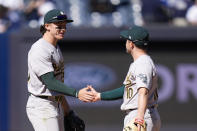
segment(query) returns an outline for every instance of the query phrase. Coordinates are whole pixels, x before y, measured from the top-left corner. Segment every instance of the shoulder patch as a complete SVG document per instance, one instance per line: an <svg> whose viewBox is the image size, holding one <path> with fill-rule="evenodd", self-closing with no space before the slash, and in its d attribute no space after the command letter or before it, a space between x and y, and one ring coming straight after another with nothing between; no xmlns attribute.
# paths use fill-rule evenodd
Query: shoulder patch
<svg viewBox="0 0 197 131"><path fill-rule="evenodd" d="M143 74L140 74L136 76L140 78L140 81L141 79L143 83L147 84L147 75Z"/></svg>

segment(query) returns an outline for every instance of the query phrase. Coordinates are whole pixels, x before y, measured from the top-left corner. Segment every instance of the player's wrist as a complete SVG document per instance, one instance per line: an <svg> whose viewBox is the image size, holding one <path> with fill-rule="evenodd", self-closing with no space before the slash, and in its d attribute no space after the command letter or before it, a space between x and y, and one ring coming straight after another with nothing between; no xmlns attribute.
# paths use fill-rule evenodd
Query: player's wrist
<svg viewBox="0 0 197 131"><path fill-rule="evenodd" d="M144 119L144 115L137 115L136 118L140 119Z"/></svg>
<svg viewBox="0 0 197 131"><path fill-rule="evenodd" d="M100 100L101 100L101 93L97 93L97 99Z"/></svg>
<svg viewBox="0 0 197 131"><path fill-rule="evenodd" d="M76 91L75 93L75 97L78 98L79 91Z"/></svg>

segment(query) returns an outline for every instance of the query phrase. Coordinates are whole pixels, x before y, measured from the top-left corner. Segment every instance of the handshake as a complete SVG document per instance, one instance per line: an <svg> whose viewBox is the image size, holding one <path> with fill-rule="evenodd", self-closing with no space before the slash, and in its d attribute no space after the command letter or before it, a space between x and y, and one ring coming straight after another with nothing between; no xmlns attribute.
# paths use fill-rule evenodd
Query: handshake
<svg viewBox="0 0 197 131"><path fill-rule="evenodd" d="M78 91L78 99L84 102L95 102L101 100L100 95L100 93L95 90L91 85L87 85L87 86L83 88Z"/></svg>

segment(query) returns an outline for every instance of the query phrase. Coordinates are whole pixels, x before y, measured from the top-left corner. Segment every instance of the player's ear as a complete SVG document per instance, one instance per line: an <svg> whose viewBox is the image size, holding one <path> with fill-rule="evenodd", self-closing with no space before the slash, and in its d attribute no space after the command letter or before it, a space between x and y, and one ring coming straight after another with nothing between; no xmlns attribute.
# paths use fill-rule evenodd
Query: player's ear
<svg viewBox="0 0 197 131"><path fill-rule="evenodd" d="M45 26L46 31L49 31L50 33L50 29L49 26L51 25L48 24L43 25Z"/></svg>
<svg viewBox="0 0 197 131"><path fill-rule="evenodd" d="M132 50L134 47L134 43L133 42L129 40L129 43Z"/></svg>

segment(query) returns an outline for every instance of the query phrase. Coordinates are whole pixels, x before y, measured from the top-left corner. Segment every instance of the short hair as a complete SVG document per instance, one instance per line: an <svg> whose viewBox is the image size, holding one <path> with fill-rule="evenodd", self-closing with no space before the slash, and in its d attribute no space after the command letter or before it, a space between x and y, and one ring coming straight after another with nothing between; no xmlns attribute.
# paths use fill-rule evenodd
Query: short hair
<svg viewBox="0 0 197 131"><path fill-rule="evenodd" d="M40 28L40 32L43 36L47 30L45 27L45 25L41 25Z"/></svg>
<svg viewBox="0 0 197 131"><path fill-rule="evenodd" d="M135 46L143 50L147 51L149 49L150 45L149 34L143 39L145 40L136 40L136 42L134 41L132 42L136 45Z"/></svg>
<svg viewBox="0 0 197 131"><path fill-rule="evenodd" d="M149 47L150 47L150 43L149 42L145 42L148 44L144 45L139 45L134 43L136 47L143 50L148 51Z"/></svg>

